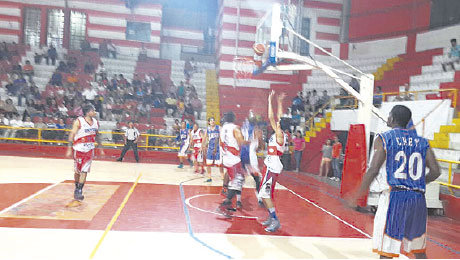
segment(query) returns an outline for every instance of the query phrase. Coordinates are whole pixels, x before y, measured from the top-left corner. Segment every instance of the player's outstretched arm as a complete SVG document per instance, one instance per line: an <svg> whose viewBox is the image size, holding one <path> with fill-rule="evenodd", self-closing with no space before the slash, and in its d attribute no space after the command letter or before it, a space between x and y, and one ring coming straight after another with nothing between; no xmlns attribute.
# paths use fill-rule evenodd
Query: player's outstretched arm
<svg viewBox="0 0 460 260"><path fill-rule="evenodd" d="M286 95L283 91L278 97L277 102L278 106L277 119L279 123L276 124L275 133L276 133L276 137L278 144L283 144L284 142L284 133L281 128L280 121L281 123L281 118L283 114L283 101L286 96Z"/></svg>
<svg viewBox="0 0 460 260"><path fill-rule="evenodd" d="M383 143L381 137L380 137L375 140L374 145L374 155L370 164L370 166L368 170L365 175L359 190L358 193L358 198L368 191L370 185L375 178L378 174L381 167L385 161L386 157L386 152L383 146Z"/></svg>
<svg viewBox="0 0 460 260"><path fill-rule="evenodd" d="M431 148L430 146L427 151L426 158L426 165L430 170L429 174L426 174L425 176L425 180L426 184L427 184L437 179L440 175L440 168L438 162L435 157L434 153Z"/></svg>
<svg viewBox="0 0 460 260"><path fill-rule="evenodd" d="M72 152L72 147L74 138L76 134L77 133L80 126L79 120L74 120L72 127L72 128L69 133L68 140L68 146L66 154L66 157L70 157Z"/></svg>
<svg viewBox="0 0 460 260"><path fill-rule="evenodd" d="M276 123L274 114L272 104L272 99L275 93L273 90L272 90L269 95L268 100L268 116L270 124L272 128L272 129L276 131Z"/></svg>

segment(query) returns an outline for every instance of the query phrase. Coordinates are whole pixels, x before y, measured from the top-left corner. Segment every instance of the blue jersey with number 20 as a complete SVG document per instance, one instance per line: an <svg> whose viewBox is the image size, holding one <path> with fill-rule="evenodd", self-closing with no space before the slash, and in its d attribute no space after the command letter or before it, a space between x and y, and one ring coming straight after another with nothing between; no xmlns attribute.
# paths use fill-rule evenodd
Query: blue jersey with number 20
<svg viewBox="0 0 460 260"><path fill-rule="evenodd" d="M386 162L387 180L390 187L398 187L413 190L425 191L425 181L426 153L429 147L429 143L425 138L418 136L416 132L406 129L396 128L380 134L386 153Z"/></svg>

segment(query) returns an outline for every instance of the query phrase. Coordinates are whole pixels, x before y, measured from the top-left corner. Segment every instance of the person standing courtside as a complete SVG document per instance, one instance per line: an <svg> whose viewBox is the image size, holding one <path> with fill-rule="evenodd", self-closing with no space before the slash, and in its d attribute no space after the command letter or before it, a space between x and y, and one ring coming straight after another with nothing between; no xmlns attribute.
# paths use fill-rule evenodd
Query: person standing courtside
<svg viewBox="0 0 460 260"><path fill-rule="evenodd" d="M129 122L129 128L126 130L124 138L124 142L125 144L122 152L120 156L120 157L116 160L121 162L126 153L129 149L131 146L132 148L135 156L136 162L139 162L138 150L137 149L137 144L139 136L140 135L138 130L134 127L134 123L133 122Z"/></svg>

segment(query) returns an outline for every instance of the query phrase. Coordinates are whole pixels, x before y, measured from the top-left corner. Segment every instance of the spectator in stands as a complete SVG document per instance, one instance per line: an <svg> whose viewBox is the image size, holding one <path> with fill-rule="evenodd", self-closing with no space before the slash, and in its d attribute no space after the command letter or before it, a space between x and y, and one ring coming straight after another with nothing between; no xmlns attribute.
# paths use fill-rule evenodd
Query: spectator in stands
<svg viewBox="0 0 460 260"><path fill-rule="evenodd" d="M4 102L1 98L1 94L0 97L0 113L4 113L3 112L5 108L5 104L6 106L5 100Z"/></svg>
<svg viewBox="0 0 460 260"><path fill-rule="evenodd" d="M179 135L181 126L180 127L180 123L178 119L175 119L174 121L174 125L172 127L173 131L173 135L175 136Z"/></svg>
<svg viewBox="0 0 460 260"><path fill-rule="evenodd" d="M318 107L321 108L327 108L325 109L329 108L329 105L327 105L330 101L330 97L327 92L327 90L323 90L323 95L324 96L320 97Z"/></svg>
<svg viewBox="0 0 460 260"><path fill-rule="evenodd" d="M35 127L40 129L44 129L48 128L45 126L47 125L43 123L43 119L42 117L38 117L36 124L35 122Z"/></svg>
<svg viewBox="0 0 460 260"><path fill-rule="evenodd" d="M50 46L47 52L47 56L45 57L46 61L46 64L49 65L49 59L51 59L51 62L53 66L56 64L57 55L57 51L54 46L55 45L50 45Z"/></svg>
<svg viewBox="0 0 460 260"><path fill-rule="evenodd" d="M67 83L71 85L69 86L75 87L77 85L78 81L78 77L75 72L72 72L67 78Z"/></svg>
<svg viewBox="0 0 460 260"><path fill-rule="evenodd" d="M76 68L77 68L77 64L78 62L76 57L74 56L72 56L68 58L67 62L67 66L70 72L75 72Z"/></svg>
<svg viewBox="0 0 460 260"><path fill-rule="evenodd" d="M7 117L6 117L4 113L0 113L0 126L7 126L9 125L9 121ZM4 128L0 128L0 136L4 136L4 134L6 130Z"/></svg>
<svg viewBox="0 0 460 260"><path fill-rule="evenodd" d="M20 117L17 113L11 117L11 120L9 120L9 126L12 127L21 127L23 126L23 122ZM8 129L5 133L4 137L7 138L14 138L16 137L17 129Z"/></svg>
<svg viewBox="0 0 460 260"><path fill-rule="evenodd" d="M34 70L34 69L29 60L27 60L25 65L23 66L22 71L23 69L23 74L29 77L29 82L33 82Z"/></svg>
<svg viewBox="0 0 460 260"><path fill-rule="evenodd" d="M358 80L356 78L356 74L353 74L354 77L352 77L350 82L349 84L353 89L359 93L360 91L360 84Z"/></svg>
<svg viewBox="0 0 460 260"><path fill-rule="evenodd" d="M193 57L192 57L185 62L184 67L184 72L185 78L187 82L187 84L193 75L195 69L193 65L194 59Z"/></svg>
<svg viewBox="0 0 460 260"><path fill-rule="evenodd" d="M301 117L301 111L298 111L296 110L292 112L291 117L291 126L293 127L293 131L296 131L296 128L300 125Z"/></svg>
<svg viewBox="0 0 460 260"><path fill-rule="evenodd" d="M97 76L99 76L101 80L102 80L107 77L107 71L105 69L104 63L102 62L100 63L99 64L99 68L98 66L97 72L94 76L94 80L97 80Z"/></svg>
<svg viewBox="0 0 460 260"><path fill-rule="evenodd" d="M377 89L375 95L374 93L373 101L373 105L379 108L381 107L383 100L383 92L381 86L377 86Z"/></svg>
<svg viewBox="0 0 460 260"><path fill-rule="evenodd" d="M57 69L58 72L67 73L69 73L70 72L68 68L66 63L64 61L60 61L58 66Z"/></svg>
<svg viewBox="0 0 460 260"><path fill-rule="evenodd" d="M22 76L22 68L20 64L18 63L14 64L12 66L12 73L15 75Z"/></svg>
<svg viewBox="0 0 460 260"><path fill-rule="evenodd" d="M83 91L82 96L84 97L85 101L92 103L94 106L95 104L95 99L97 95L97 93L92 87L88 87Z"/></svg>
<svg viewBox="0 0 460 260"><path fill-rule="evenodd" d="M139 51L138 60L141 61L146 61L147 59L147 49L145 47L144 43L141 43L141 47Z"/></svg>
<svg viewBox="0 0 460 260"><path fill-rule="evenodd" d="M68 115L68 110L66 106L65 106L63 102L60 102L57 108L58 108L58 111L59 115L63 117L67 117Z"/></svg>
<svg viewBox="0 0 460 260"><path fill-rule="evenodd" d="M297 96L293 98L292 102L291 111L293 112L300 111L304 111L304 103L302 98L303 94L301 91L297 93Z"/></svg>
<svg viewBox="0 0 460 260"><path fill-rule="evenodd" d="M99 55L102 57L108 58L109 53L108 52L108 43L106 39L104 39L99 45Z"/></svg>
<svg viewBox="0 0 460 260"><path fill-rule="evenodd" d="M80 45L81 51L83 54L88 51L91 51L91 47L90 42L86 39L82 41Z"/></svg>
<svg viewBox="0 0 460 260"><path fill-rule="evenodd" d="M443 63L442 62L442 67L445 72L447 71L446 68L447 65L450 65L455 72L455 68L454 63L460 63L460 46L458 45L457 44L457 40L455 39L451 39L451 47L447 57Z"/></svg>
<svg viewBox="0 0 460 260"><path fill-rule="evenodd" d="M41 64L41 61L43 57L43 54L41 54L37 52L35 52L34 55L34 63L37 64Z"/></svg>
<svg viewBox="0 0 460 260"><path fill-rule="evenodd" d="M0 60L8 60L8 56L9 56L7 47L6 42L2 42L0 46Z"/></svg>
<svg viewBox="0 0 460 260"><path fill-rule="evenodd" d="M177 89L177 97L179 98L183 98L185 95L185 88L183 80L182 82L181 80L180 84Z"/></svg>
<svg viewBox="0 0 460 260"><path fill-rule="evenodd" d="M54 131L55 133L55 138L58 140L65 140L66 136L66 132L64 131ZM58 123L56 123L56 129L60 129L62 130L66 129L66 125L63 119L64 118L59 118L58 121Z"/></svg>
<svg viewBox="0 0 460 260"><path fill-rule="evenodd" d="M28 99L26 102L26 106L25 113L32 117L39 116L43 116L43 108L42 108L37 104L36 103L34 99Z"/></svg>
<svg viewBox="0 0 460 260"><path fill-rule="evenodd" d="M25 79L20 75L19 76L15 74L14 76L13 74L13 81L12 83L7 85L6 87L8 92L10 96L17 96L22 89L23 88L27 86L27 83Z"/></svg>
<svg viewBox="0 0 460 260"><path fill-rule="evenodd" d="M117 85L121 88L125 88L126 87L128 83L126 79L125 79L123 74L119 74L118 77Z"/></svg>
<svg viewBox="0 0 460 260"><path fill-rule="evenodd" d="M84 66L84 73L89 74L93 74L95 69L94 66L94 65L91 60L91 59L87 58L89 59L86 59Z"/></svg>
<svg viewBox="0 0 460 260"><path fill-rule="evenodd" d="M173 94L169 93L169 94L165 101L166 105L167 113L167 115L174 116L177 112L177 100L174 96ZM169 114L169 110L172 110L171 114L170 112Z"/></svg>
<svg viewBox="0 0 460 260"><path fill-rule="evenodd" d="M112 42L110 39L107 44L107 48L109 53L112 54L113 58L116 59L117 57L117 52L116 47ZM108 55L107 57L109 57Z"/></svg>
<svg viewBox="0 0 460 260"><path fill-rule="evenodd" d="M197 97L196 96L191 99L191 105L193 109L194 113L195 111L197 115L196 116L196 117L199 121L201 117L201 114L203 106L201 100Z"/></svg>
<svg viewBox="0 0 460 260"><path fill-rule="evenodd" d="M317 94L317 93L316 89L312 91L312 94L310 98L310 104L311 104L313 109L315 110L313 111L317 111L319 107L320 99L320 98Z"/></svg>
<svg viewBox="0 0 460 260"><path fill-rule="evenodd" d="M27 115L23 121L23 127L32 128L34 128L35 127L33 122L31 121L31 117ZM33 136L36 131L32 129L27 129L29 130L23 130L25 131L21 132L21 137L29 138Z"/></svg>
<svg viewBox="0 0 460 260"><path fill-rule="evenodd" d="M413 94L410 93L410 87L408 83L406 83L403 88L404 90L404 92L400 92L400 95L395 98L396 101L412 101L413 99Z"/></svg>
<svg viewBox="0 0 460 260"><path fill-rule="evenodd" d="M50 84L53 85L58 86L62 86L62 74L60 72L56 71L55 71L52 76L51 79Z"/></svg>
<svg viewBox="0 0 460 260"><path fill-rule="evenodd" d="M157 137L155 136L148 136L148 145L151 146L156 146L157 141ZM149 129L148 129L146 133L150 135L156 135L157 133L157 132L154 125L152 124ZM148 148L150 150L154 148ZM157 150L156 147L155 150Z"/></svg>

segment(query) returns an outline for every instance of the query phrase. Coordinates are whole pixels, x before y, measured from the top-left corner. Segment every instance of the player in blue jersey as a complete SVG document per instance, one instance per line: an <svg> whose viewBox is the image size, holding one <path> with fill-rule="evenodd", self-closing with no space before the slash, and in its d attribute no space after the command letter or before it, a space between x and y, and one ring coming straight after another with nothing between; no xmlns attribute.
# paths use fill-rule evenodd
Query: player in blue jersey
<svg viewBox="0 0 460 260"><path fill-rule="evenodd" d="M440 173L439 166L427 140L417 135L416 131L407 128L408 124L411 119L411 110L405 106L395 105L390 113L387 124L392 129L376 136L374 144L373 154L368 171L364 177L361 187L357 195L359 197L366 193L373 179L377 176L382 165L386 171L386 179L388 188L383 190L379 199L378 209L374 220L373 243L373 251L379 254L381 259L396 257L401 253L406 254L413 253L416 258L425 258L427 213L425 194L426 185L439 177ZM428 174L424 173L427 166L429 170Z"/></svg>
<svg viewBox="0 0 460 260"><path fill-rule="evenodd" d="M180 161L178 168L183 168L184 161L187 157L187 151L189 147L190 141L190 131L187 127L186 121L182 121L181 126L181 128L179 134L175 140L180 142L180 148L178 154Z"/></svg>
<svg viewBox="0 0 460 260"><path fill-rule="evenodd" d="M203 139L205 147L206 155L206 164L207 168L208 178L205 182L212 182L211 173L211 166L217 166L219 169L222 178L224 178L224 173L222 165L222 158L221 158L219 141L220 133L220 127L215 124L215 120L212 116L208 120L209 125L206 131Z"/></svg>

